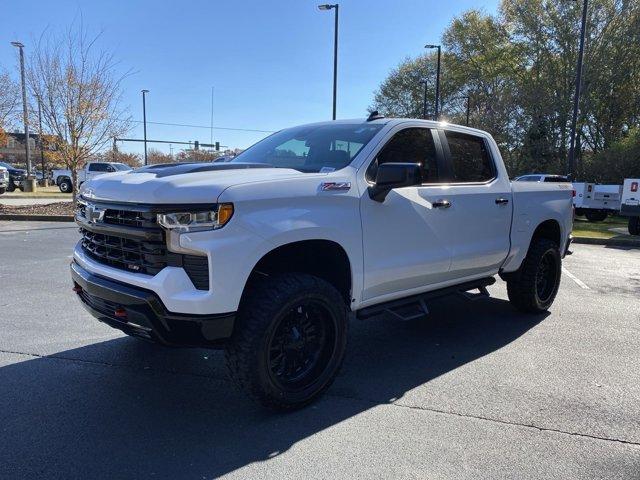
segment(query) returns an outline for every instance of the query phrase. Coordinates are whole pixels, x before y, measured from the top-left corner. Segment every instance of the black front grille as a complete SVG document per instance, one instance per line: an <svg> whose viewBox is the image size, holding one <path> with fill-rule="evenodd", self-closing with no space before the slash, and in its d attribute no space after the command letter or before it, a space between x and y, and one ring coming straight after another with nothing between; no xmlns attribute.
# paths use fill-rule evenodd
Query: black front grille
<svg viewBox="0 0 640 480"><path fill-rule="evenodd" d="M155 221L156 214L146 211L137 211L106 208L102 222L97 223L83 224L82 220L87 220L86 206L79 204L78 215L82 237L81 245L88 256L100 263L116 268L132 272L155 275L167 266L182 267L198 290L209 290L209 275L208 260L206 256L185 255L169 252L166 246L164 231ZM121 226L129 232L151 232L144 238L134 238L138 235L124 234L120 235L117 228L100 228L101 223L116 226Z"/></svg>
<svg viewBox="0 0 640 480"><path fill-rule="evenodd" d="M153 275L157 274L168 265L168 253L164 241L159 242L135 240L112 235L93 232L81 227L80 231L83 237L82 246L91 257L100 262L120 269Z"/></svg>

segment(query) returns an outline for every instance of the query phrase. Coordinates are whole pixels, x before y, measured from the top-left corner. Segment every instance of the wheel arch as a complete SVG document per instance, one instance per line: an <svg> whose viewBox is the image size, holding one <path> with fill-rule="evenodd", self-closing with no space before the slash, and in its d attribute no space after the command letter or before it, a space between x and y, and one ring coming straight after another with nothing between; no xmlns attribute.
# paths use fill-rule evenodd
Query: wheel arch
<svg viewBox="0 0 640 480"><path fill-rule="evenodd" d="M262 256L253 268L246 282L243 294L247 291L247 287L252 281L261 276L267 276L278 273L307 273L321 278L334 286L344 298L347 305L351 304L353 284L353 269L348 255L343 246L333 240L319 239L307 239L283 244L274 248Z"/></svg>

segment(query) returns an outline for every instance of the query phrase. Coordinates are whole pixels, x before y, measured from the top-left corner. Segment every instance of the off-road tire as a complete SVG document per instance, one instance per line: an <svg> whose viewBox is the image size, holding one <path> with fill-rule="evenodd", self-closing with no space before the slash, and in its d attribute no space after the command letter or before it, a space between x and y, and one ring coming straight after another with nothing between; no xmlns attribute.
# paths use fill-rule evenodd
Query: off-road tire
<svg viewBox="0 0 640 480"><path fill-rule="evenodd" d="M635 236L640 235L640 217L636 216L637 217L629 217L628 226L628 231L630 235L634 235Z"/></svg>
<svg viewBox="0 0 640 480"><path fill-rule="evenodd" d="M561 257L558 245L553 241L543 238L534 238L520 269L507 277L507 291L510 302L519 310L526 313L540 313L548 310L555 298L560 284L561 274ZM541 298L538 289L538 276L542 269L543 259L552 263L549 281L553 282L548 293Z"/></svg>
<svg viewBox="0 0 640 480"><path fill-rule="evenodd" d="M603 221L608 217L608 213L605 211L600 211L586 210L585 215L586 219L590 222L598 222Z"/></svg>
<svg viewBox="0 0 640 480"><path fill-rule="evenodd" d="M15 191L15 187L16 188L13 180L10 180L7 187L7 192L11 192Z"/></svg>
<svg viewBox="0 0 640 480"><path fill-rule="evenodd" d="M306 406L328 389L337 375L343 361L346 348L348 319L346 305L343 297L330 283L311 275L296 273L271 275L253 282L243 296L236 320L233 335L225 351L226 364L230 375L239 388L247 394L250 398L268 408L278 410L292 410ZM317 302L327 309L327 325L334 325L335 335L324 345L330 345L331 350L327 357L326 366L318 368L319 376L313 383L293 391L281 385L273 374L269 353L272 349L275 336L284 321L303 302Z"/></svg>
<svg viewBox="0 0 640 480"><path fill-rule="evenodd" d="M64 193L68 193L72 191L73 187L71 180L67 179L64 179L60 182L59 187L60 191Z"/></svg>

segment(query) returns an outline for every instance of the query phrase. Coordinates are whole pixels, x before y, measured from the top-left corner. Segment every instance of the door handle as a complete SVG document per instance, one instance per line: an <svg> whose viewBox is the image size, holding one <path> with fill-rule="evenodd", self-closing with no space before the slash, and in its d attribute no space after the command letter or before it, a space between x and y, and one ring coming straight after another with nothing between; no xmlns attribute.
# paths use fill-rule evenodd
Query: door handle
<svg viewBox="0 0 640 480"><path fill-rule="evenodd" d="M497 198L495 201L496 204L499 205L504 205L509 203L509 199L505 198Z"/></svg>
<svg viewBox="0 0 640 480"><path fill-rule="evenodd" d="M440 199L433 202L432 205L435 208L448 208L452 205L451 204L448 200L444 199Z"/></svg>

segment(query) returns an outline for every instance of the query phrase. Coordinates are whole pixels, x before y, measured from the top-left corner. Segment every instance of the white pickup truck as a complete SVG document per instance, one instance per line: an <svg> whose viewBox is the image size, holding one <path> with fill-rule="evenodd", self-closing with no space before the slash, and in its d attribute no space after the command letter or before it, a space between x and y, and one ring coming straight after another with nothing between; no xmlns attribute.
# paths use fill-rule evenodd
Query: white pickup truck
<svg viewBox="0 0 640 480"><path fill-rule="evenodd" d="M114 162L92 162L86 164L83 168L77 171L77 177L79 186L88 180L99 175L121 171L128 171L133 169L126 164ZM73 187L71 170L55 169L51 173L51 178L54 184L58 186L61 192L66 193L72 191Z"/></svg>
<svg viewBox="0 0 640 480"><path fill-rule="evenodd" d="M238 384L253 398L271 408L290 409L306 405L328 388L338 371L346 350L348 317L368 318L385 313L404 321L424 316L433 297L479 289L482 294L498 274L506 281L510 300L518 310L535 314L550 308L560 284L561 262L568 248L572 226L572 186L567 183L511 183L494 139L485 132L464 127L420 120L388 119L373 114L366 120L335 121L295 127L272 134L227 163L158 165L98 177L83 185L76 217L82 236L75 249L71 266L74 290L85 307L99 320L126 333L167 345L224 348L228 367Z"/></svg>

